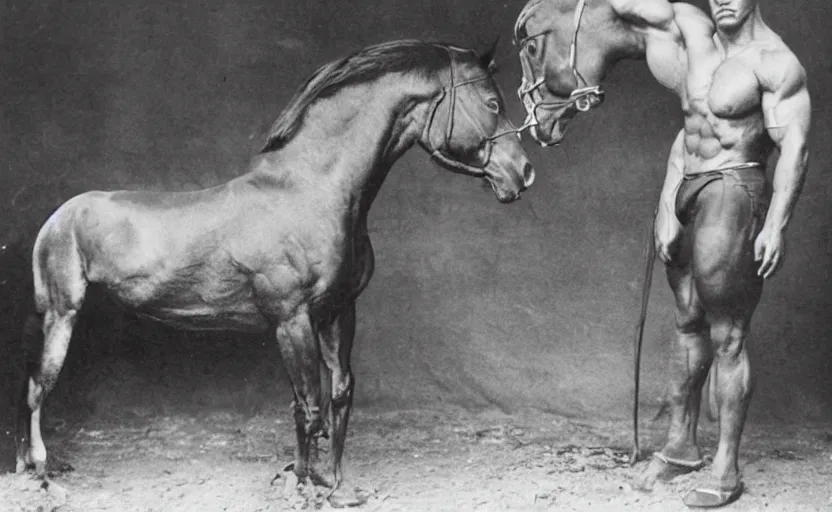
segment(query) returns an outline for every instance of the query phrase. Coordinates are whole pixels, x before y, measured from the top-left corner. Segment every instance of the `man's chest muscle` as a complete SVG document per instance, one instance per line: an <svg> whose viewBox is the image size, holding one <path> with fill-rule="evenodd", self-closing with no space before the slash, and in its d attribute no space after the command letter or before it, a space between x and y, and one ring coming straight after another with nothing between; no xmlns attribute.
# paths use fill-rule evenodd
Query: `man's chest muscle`
<svg viewBox="0 0 832 512"><path fill-rule="evenodd" d="M761 107L761 91L759 82L752 68L747 64L736 58L729 58L719 64L712 72L707 89L706 96L708 108L713 115L719 118L730 119L744 118L758 111Z"/></svg>

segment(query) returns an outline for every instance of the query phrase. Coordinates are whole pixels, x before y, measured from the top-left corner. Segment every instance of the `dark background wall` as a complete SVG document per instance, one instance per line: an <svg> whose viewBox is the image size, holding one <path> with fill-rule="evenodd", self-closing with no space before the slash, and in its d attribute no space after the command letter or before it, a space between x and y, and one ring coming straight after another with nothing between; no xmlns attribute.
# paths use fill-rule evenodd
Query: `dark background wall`
<svg viewBox="0 0 832 512"><path fill-rule="evenodd" d="M667 152L681 121L678 101L654 82L641 62L620 64L607 83L608 98L603 108L577 121L563 147L543 150L526 143L539 178L520 203L501 205L476 181L439 170L417 149L398 162L371 211L370 227L377 254L377 273L359 303L358 340L354 355L358 402L400 408L451 402L475 406L495 405L509 411L528 406L573 414L612 416L627 415L632 396L631 338L638 307L647 231L662 180ZM523 115L513 93L520 80L519 64L509 43L513 22L524 2L426 1L155 1L84 2L7 0L3 3L0 96L3 110L0 161L0 225L16 248L3 261L0 328L4 399L10 394L22 308L32 299L26 285L28 247L45 215L73 194L90 189L137 188L178 190L212 186L240 173L292 92L316 67L344 53L373 43L400 38L438 39L470 47L484 47L498 34L502 36L500 81L517 122ZM832 12L827 0L762 1L764 16L807 66L814 105L810 176L789 232L788 262L767 288L753 324L752 364L759 381L751 418L804 420L832 418L832 294L827 283L832 269L830 233L830 99L832 40L827 22ZM245 390L272 401L276 376L281 398L289 391L273 346L255 336L189 335L119 317L107 304L93 300L56 393L71 401L76 385L94 373L116 397L128 369L142 382L157 382L164 371L197 389ZM670 297L661 268L657 268L645 342L643 399L655 407L663 394L666 351L672 331Z"/></svg>

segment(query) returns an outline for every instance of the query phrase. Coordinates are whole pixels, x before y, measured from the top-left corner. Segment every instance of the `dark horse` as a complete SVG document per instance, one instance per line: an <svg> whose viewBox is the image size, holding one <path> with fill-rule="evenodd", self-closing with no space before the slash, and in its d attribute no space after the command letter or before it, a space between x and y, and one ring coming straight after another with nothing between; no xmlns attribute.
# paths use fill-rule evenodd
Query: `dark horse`
<svg viewBox="0 0 832 512"><path fill-rule="evenodd" d="M28 369L19 402L17 471L33 464L37 475L45 475L46 452L40 429L41 407L61 369L88 285L97 282L130 311L185 329L274 333L294 390L294 414L297 445L294 473L301 479L317 475L310 466L310 446L328 421L334 493L342 480L341 461L355 382L349 364L355 329L355 301L370 280L375 262L366 226L368 211L393 163L417 142L447 169L486 179L501 202L512 202L533 182L534 172L507 117L502 97L493 77L493 48L484 55L442 44L406 40L375 45L320 67L301 87L271 129L262 151L252 160L249 172L217 187L191 192L90 191L66 201L42 226L33 249L34 300L44 336L41 358ZM330 405L322 405L322 381L331 383Z"/></svg>

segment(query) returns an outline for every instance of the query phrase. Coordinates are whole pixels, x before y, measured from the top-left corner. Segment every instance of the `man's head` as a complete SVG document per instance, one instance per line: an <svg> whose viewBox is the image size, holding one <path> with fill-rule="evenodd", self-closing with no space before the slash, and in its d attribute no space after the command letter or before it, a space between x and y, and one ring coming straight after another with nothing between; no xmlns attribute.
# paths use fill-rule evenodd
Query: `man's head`
<svg viewBox="0 0 832 512"><path fill-rule="evenodd" d="M709 0L711 15L718 29L724 32L732 32L742 27L757 8L758 4L758 0Z"/></svg>

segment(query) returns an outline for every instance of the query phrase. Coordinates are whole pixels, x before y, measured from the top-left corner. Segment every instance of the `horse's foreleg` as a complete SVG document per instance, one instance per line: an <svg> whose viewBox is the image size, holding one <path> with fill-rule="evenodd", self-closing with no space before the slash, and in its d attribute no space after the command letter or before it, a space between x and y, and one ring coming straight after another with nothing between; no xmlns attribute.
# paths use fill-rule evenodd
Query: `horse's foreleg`
<svg viewBox="0 0 832 512"><path fill-rule="evenodd" d="M343 479L342 459L349 420L353 402L354 381L350 366L350 358L355 332L355 305L353 301L344 309L330 326L321 329L320 335L322 358L331 372L331 406L330 435L332 468L334 480L333 490L330 496L330 502L333 506L361 504L361 500L349 489L335 495Z"/></svg>
<svg viewBox="0 0 832 512"><path fill-rule="evenodd" d="M43 318L44 341L39 363L31 371L27 370L23 387L18 408L18 428L29 428L28 450L24 431L18 433L18 449L17 470L22 471L29 465L34 465L37 477L45 477L47 452L43 441L40 423L43 402L48 394L53 389L65 360L78 310L71 310L59 312L54 310L47 311Z"/></svg>
<svg viewBox="0 0 832 512"><path fill-rule="evenodd" d="M297 450L294 471L300 480L308 477L310 468L309 459L312 440L322 426L322 418L320 410L320 356L316 335L312 328L308 313L304 312L284 322L276 329L276 336L282 357L293 387L295 398L293 406L297 441Z"/></svg>

